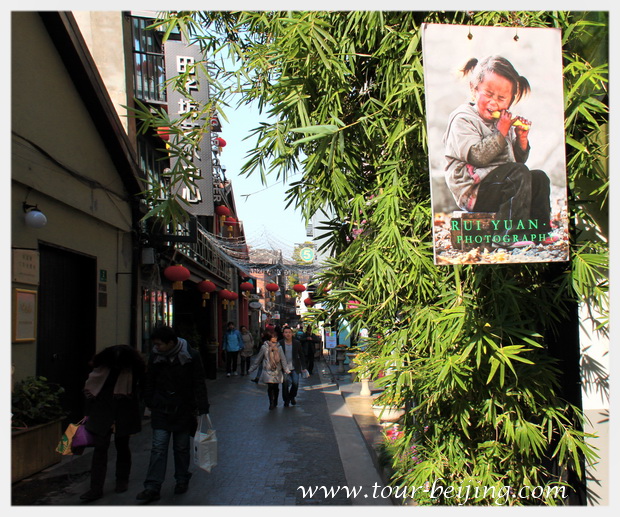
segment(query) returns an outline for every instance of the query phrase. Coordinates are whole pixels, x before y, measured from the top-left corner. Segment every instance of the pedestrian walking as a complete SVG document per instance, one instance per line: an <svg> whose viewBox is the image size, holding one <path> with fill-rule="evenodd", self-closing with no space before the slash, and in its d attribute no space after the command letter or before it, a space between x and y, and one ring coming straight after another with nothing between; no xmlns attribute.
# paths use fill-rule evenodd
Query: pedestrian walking
<svg viewBox="0 0 620 517"><path fill-rule="evenodd" d="M137 495L137 499L146 503L159 500L161 487L165 478L170 438L172 442L176 485L173 493L181 494L187 491L191 475L189 471L190 459L190 437L194 435L197 425L197 416L209 413L209 406L205 376L199 352L188 346L186 340L178 337L173 329L166 326L155 328L151 336L153 347L148 362L144 385L144 397L146 405L151 411L152 445L149 465L144 485L144 490Z"/></svg>
<svg viewBox="0 0 620 517"><path fill-rule="evenodd" d="M313 333L310 325L308 325L305 331L301 340L302 346L306 361L306 366L309 374L312 375L313 374L315 354L316 352L316 346L320 340L318 336Z"/></svg>
<svg viewBox="0 0 620 517"><path fill-rule="evenodd" d="M116 452L115 490L118 494L127 491L132 459L129 443L131 435L141 431L141 418L139 400L139 393L145 370L144 361L137 351L128 345L115 345L106 348L94 356L92 363L93 370L89 375L84 387L85 401L85 413L88 418L84 424L87 431L95 437L94 449L91 462L90 489L79 497L82 501L89 502L102 498L107 471L109 446L113 433Z"/></svg>
<svg viewBox="0 0 620 517"><path fill-rule="evenodd" d="M267 331L266 336L268 339L261 348L255 360L254 364L250 367L250 371L254 371L260 364L262 367L261 382L268 385L269 410L273 410L277 407L277 403L279 392L279 387L284 381L283 373L289 374L290 370L285 357L283 349L279 345L277 335L273 332Z"/></svg>
<svg viewBox="0 0 620 517"><path fill-rule="evenodd" d="M284 380L282 388L282 396L285 408L291 405L296 405L296 398L298 390L300 374L307 374L305 359L301 344L297 339L293 338L293 330L289 327L283 327L283 339L278 342L285 355L290 372Z"/></svg>
<svg viewBox="0 0 620 517"><path fill-rule="evenodd" d="M254 339L252 335L249 331L246 326L241 326L240 329L241 334L244 345L244 348L240 351L241 367L241 375L243 376L249 373L249 369L251 361L252 356L254 353Z"/></svg>
<svg viewBox="0 0 620 517"><path fill-rule="evenodd" d="M265 345L269 345L270 339L272 335L275 335L275 331L267 326L261 337L262 344L259 348L258 352L260 352L260 348ZM263 368L262 361L258 360L258 356L257 354L253 361L253 364L256 364L256 374L252 381L253 382L258 383L262 374ZM254 371L254 369L250 368L250 371ZM277 334L276 339L277 341Z"/></svg>
<svg viewBox="0 0 620 517"><path fill-rule="evenodd" d="M228 322L227 329L224 334L222 348L226 355L226 372L227 377L238 374L237 369L237 361L239 352L244 349L244 342L241 333L235 327L234 322Z"/></svg>

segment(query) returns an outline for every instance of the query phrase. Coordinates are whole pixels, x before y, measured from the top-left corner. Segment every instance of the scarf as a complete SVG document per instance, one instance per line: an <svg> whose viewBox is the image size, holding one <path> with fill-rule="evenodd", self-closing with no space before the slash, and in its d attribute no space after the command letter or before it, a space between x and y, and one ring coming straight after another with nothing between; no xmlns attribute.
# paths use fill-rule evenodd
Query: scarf
<svg viewBox="0 0 620 517"><path fill-rule="evenodd" d="M110 369L104 366L100 366L93 369L85 383L84 392L87 398L94 398L99 394L110 373ZM114 387L113 396L129 396L132 392L133 377L131 368L121 370L118 376Z"/></svg>
<svg viewBox="0 0 620 517"><path fill-rule="evenodd" d="M268 348L270 369L272 370L276 370L280 359L279 346L277 343L274 345L270 344Z"/></svg>
<svg viewBox="0 0 620 517"><path fill-rule="evenodd" d="M176 359L183 365L191 361L191 355L188 350L188 345L186 340L178 337L177 344L170 350L163 353L159 352L156 347L153 347L154 361L156 363L166 361L172 362Z"/></svg>

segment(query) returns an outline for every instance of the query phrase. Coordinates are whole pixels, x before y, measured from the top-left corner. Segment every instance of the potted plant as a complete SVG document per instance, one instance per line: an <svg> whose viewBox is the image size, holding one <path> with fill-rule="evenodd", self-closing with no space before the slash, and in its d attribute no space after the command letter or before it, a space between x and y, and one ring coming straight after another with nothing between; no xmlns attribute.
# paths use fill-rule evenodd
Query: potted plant
<svg viewBox="0 0 620 517"><path fill-rule="evenodd" d="M32 376L20 381L15 384L12 395L12 417L11 421L12 429L12 482L20 480L44 469L60 461L61 457L55 450L62 434L62 421L66 414L62 407L60 397L64 391L62 387L50 382L44 377L36 377Z"/></svg>
<svg viewBox="0 0 620 517"><path fill-rule="evenodd" d="M370 383L371 379L370 366L372 360L366 351L362 351L356 354L355 363L352 372L355 376L354 380L352 376L353 382L357 381L361 383L360 396L371 396Z"/></svg>
<svg viewBox="0 0 620 517"><path fill-rule="evenodd" d="M372 405L372 409L376 417L382 425L387 425L387 423L394 423L399 421L405 413L406 409L404 405L396 403L392 401L385 400L385 391L375 396Z"/></svg>

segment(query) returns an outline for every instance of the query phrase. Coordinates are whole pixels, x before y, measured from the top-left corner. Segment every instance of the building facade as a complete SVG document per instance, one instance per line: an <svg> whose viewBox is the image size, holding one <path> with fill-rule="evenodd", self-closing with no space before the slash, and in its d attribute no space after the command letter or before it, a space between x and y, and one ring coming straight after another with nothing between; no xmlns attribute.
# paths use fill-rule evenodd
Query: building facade
<svg viewBox="0 0 620 517"><path fill-rule="evenodd" d="M216 376L221 338L227 321L248 325L250 315L247 298L240 295L235 304L217 295L223 290L239 294L239 284L251 278L237 263L248 254L242 224L237 219L232 184L221 173L218 157L223 142L214 123L197 160L201 176L198 190L184 193L189 203L189 224L162 231L143 219L149 208L143 194L149 181L162 181L171 160L166 155L166 138L155 129L143 134L136 130L136 120L126 115L136 99L154 108L168 110L172 119L185 101L164 87L166 78L178 74L178 66L197 58L196 52L177 38L164 45L159 32L150 30L148 13L109 12L49 12L12 12L11 86L12 90L12 162L11 185L12 229L12 338L11 357L15 380L39 374L65 387L67 408L76 416L81 412L81 391L89 370L88 362L97 351L114 344L129 344L145 354L150 350L150 333L157 324L170 324L202 352L210 378ZM185 267L189 276L177 290L166 271L172 265ZM199 290L206 280L216 287L211 294ZM217 216L217 205L228 208L227 220ZM46 216L47 224L37 227L38 210Z"/></svg>

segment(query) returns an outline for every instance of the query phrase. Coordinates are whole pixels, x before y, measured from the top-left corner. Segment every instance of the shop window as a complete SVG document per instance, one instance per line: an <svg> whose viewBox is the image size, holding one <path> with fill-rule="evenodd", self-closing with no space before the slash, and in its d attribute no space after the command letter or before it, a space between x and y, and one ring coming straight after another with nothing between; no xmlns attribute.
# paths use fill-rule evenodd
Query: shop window
<svg viewBox="0 0 620 517"><path fill-rule="evenodd" d="M150 337L153 329L160 325L173 326L173 309L172 296L164 291L148 289L143 289L142 304L143 325L142 334L143 342L142 347L142 351L146 353L150 351Z"/></svg>

